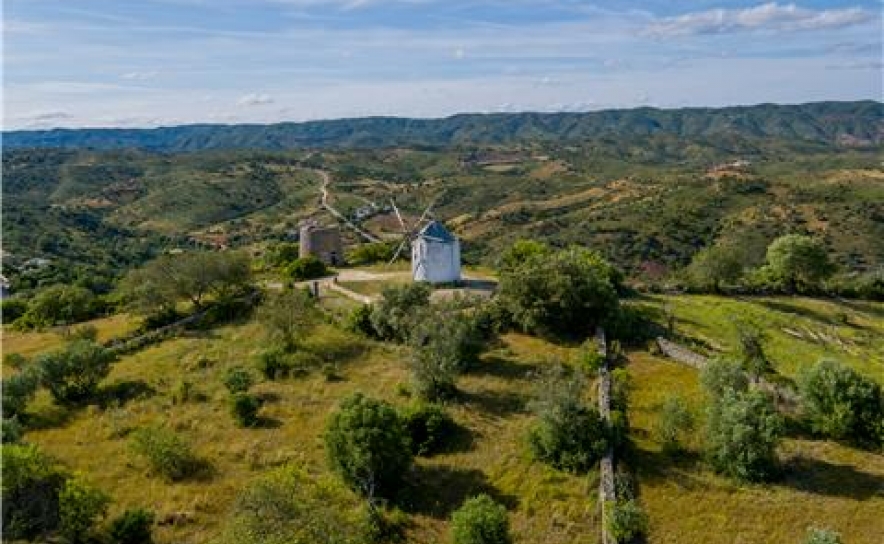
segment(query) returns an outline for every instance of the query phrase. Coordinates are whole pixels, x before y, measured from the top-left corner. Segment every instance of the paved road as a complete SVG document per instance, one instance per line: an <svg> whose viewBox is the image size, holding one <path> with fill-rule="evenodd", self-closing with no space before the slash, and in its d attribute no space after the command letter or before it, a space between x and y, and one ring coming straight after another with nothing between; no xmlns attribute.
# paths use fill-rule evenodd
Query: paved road
<svg viewBox="0 0 884 544"><path fill-rule="evenodd" d="M371 242L381 242L381 240L361 228L352 222L329 203L329 192L328 187L331 182L331 178L328 172L316 169L318 170L312 170L322 178L322 182L320 186L321 198L321 207L327 210L339 220L353 230L362 237Z"/></svg>

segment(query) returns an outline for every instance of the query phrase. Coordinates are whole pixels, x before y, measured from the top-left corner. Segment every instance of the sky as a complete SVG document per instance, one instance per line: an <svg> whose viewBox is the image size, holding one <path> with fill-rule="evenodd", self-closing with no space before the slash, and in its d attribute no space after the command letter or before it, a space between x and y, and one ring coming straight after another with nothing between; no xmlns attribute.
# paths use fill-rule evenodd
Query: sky
<svg viewBox="0 0 884 544"><path fill-rule="evenodd" d="M381 115L440 117L462 112L580 111L643 106L674 107L869 99L882 100L882 0L803 0L797 3L726 0L465 0L4 0L3 5L3 128L7 130L61 127L148 127L195 123L261 123Z"/></svg>

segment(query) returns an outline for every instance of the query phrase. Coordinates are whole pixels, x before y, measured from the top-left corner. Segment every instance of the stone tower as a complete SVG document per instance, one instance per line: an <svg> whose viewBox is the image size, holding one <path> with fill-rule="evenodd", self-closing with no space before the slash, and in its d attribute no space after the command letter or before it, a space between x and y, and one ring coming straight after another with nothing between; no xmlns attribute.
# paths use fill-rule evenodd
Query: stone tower
<svg viewBox="0 0 884 544"><path fill-rule="evenodd" d="M300 229L299 252L299 257L314 256L318 258L328 265L338 265L344 263L344 256L339 227L323 227L313 222L302 224Z"/></svg>

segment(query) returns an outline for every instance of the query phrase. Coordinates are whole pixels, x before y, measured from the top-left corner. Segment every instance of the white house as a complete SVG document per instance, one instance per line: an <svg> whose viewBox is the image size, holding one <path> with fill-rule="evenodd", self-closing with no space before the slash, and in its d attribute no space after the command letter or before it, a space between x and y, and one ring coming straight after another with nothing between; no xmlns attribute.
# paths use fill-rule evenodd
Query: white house
<svg viewBox="0 0 884 544"><path fill-rule="evenodd" d="M459 281L461 277L460 246L459 242L440 222L432 221L423 228L411 243L413 280L418 281L425 281L431 283L449 283Z"/></svg>

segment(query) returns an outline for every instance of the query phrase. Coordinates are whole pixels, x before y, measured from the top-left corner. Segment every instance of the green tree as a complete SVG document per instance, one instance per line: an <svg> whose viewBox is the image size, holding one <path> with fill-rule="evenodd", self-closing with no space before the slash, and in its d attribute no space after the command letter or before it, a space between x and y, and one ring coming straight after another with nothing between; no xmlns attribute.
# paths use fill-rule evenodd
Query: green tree
<svg viewBox="0 0 884 544"><path fill-rule="evenodd" d="M251 270L248 256L243 252L234 251L218 252L197 251L171 255L164 255L148 263L142 268L131 271L122 281L119 290L121 296L132 310L147 315L173 310L180 300L190 301L197 310L203 308L207 299L228 300L244 293L251 285Z"/></svg>
<svg viewBox="0 0 884 544"><path fill-rule="evenodd" d="M289 465L274 470L258 478L243 489L236 498L223 533L222 542L232 544L355 544L364 542L368 530L359 500L338 482L311 473L299 467Z"/></svg>
<svg viewBox="0 0 884 544"><path fill-rule="evenodd" d="M417 282L400 286L388 286L383 289L381 300L372 307L371 322L377 336L382 339L404 342L409 338L415 319L415 315L419 310L428 306L431 288L428 284L421 282Z"/></svg>
<svg viewBox="0 0 884 544"><path fill-rule="evenodd" d="M319 278L329 275L329 270L323 261L314 256L311 255L299 258L289 264L286 268L286 272L290 278L296 281L301 281Z"/></svg>
<svg viewBox="0 0 884 544"><path fill-rule="evenodd" d="M110 499L108 495L86 483L79 474L67 479L59 494L60 524L61 533L71 542L85 542L99 520L106 514Z"/></svg>
<svg viewBox="0 0 884 544"><path fill-rule="evenodd" d="M817 288L821 281L829 277L835 270L824 244L818 240L805 235L789 234L778 238L772 242L768 248L766 257L767 263L766 269L774 279L783 282L788 289L794 293Z"/></svg>
<svg viewBox="0 0 884 544"><path fill-rule="evenodd" d="M70 285L55 285L41 290L31 301L26 312L16 322L16 326L20 328L39 328L62 324L71 324L94 317L100 308L97 298L91 291L82 287Z"/></svg>
<svg viewBox="0 0 884 544"><path fill-rule="evenodd" d="M97 392L99 383L109 374L112 364L116 359L115 354L94 341L86 340L76 340L68 344L65 348L46 354L39 355L35 361L39 371L42 383L50 392L55 400L62 404L74 404L88 401L94 398Z"/></svg>
<svg viewBox="0 0 884 544"><path fill-rule="evenodd" d="M671 452L678 452L682 447L683 437L694 429L694 417L688 406L682 398L676 395L668 395L659 410L655 427L656 434L663 446L664 451Z"/></svg>
<svg viewBox="0 0 884 544"><path fill-rule="evenodd" d="M574 247L550 254L539 254L530 256L513 270L501 269L499 295L502 303L513 316L513 321L527 331L567 335L585 335L591 332L596 325L614 316L618 308L616 285L619 281L619 275L614 268L596 253L582 248Z"/></svg>
<svg viewBox="0 0 884 544"><path fill-rule="evenodd" d="M468 499L451 515L452 544L510 544L512 540L506 508L496 502L486 494L482 494Z"/></svg>
<svg viewBox="0 0 884 544"><path fill-rule="evenodd" d="M633 542L641 536L647 533L648 527L648 517L641 506L633 499L618 501L610 505L607 512L607 530L616 542L628 543Z"/></svg>
<svg viewBox="0 0 884 544"><path fill-rule="evenodd" d="M687 275L691 284L699 290L720 293L724 286L736 283L742 276L745 266L745 254L732 244L712 245L701 250L696 253L687 269Z"/></svg>
<svg viewBox="0 0 884 544"><path fill-rule="evenodd" d="M288 289L279 294L269 294L267 298L258 311L258 319L265 327L272 341L276 342L286 351L294 351L303 339L304 335L317 321L318 313L313 299L303 289Z"/></svg>
<svg viewBox="0 0 884 544"><path fill-rule="evenodd" d="M756 381L764 375L772 371L772 366L764 350L764 344L766 340L766 336L761 328L756 324L749 322L738 322L736 326L742 365L746 372Z"/></svg>
<svg viewBox="0 0 884 544"><path fill-rule="evenodd" d="M847 366L831 360L823 360L800 373L798 382L802 407L812 429L816 432L835 439L847 439L862 443L884 445L884 394L880 385Z"/></svg>
<svg viewBox="0 0 884 544"><path fill-rule="evenodd" d="M31 368L26 368L16 374L3 378L2 383L2 409L4 418L9 418L23 414L29 402L35 395L40 382L38 372Z"/></svg>
<svg viewBox="0 0 884 544"><path fill-rule="evenodd" d="M531 258L548 256L553 252L551 248L542 242L528 239L522 239L515 242L504 251L498 260L497 267L499 271L513 271L518 268L525 262Z"/></svg>
<svg viewBox="0 0 884 544"><path fill-rule="evenodd" d="M739 392L743 392L748 389L749 381L741 365L735 362L723 359L713 359L702 369L700 377L704 388L712 397L719 397L729 390Z"/></svg>
<svg viewBox="0 0 884 544"><path fill-rule="evenodd" d="M538 377L537 398L530 406L538 417L538 422L530 429L528 437L529 445L536 458L557 468L571 472L584 472L597 463L609 446L608 430L598 411L584 401L585 381L581 375L570 372L564 367L555 365Z"/></svg>
<svg viewBox="0 0 884 544"><path fill-rule="evenodd" d="M44 454L34 445L5 444L2 447L2 502L3 506L2 529L4 540L35 540L57 529L60 522L59 499L59 492L63 488L67 475L54 459Z"/></svg>
<svg viewBox="0 0 884 544"><path fill-rule="evenodd" d="M347 258L348 262L354 265L365 265L379 262L386 263L392 259L394 249L389 243L381 242L376 243L369 243L357 245L348 253Z"/></svg>
<svg viewBox="0 0 884 544"><path fill-rule="evenodd" d="M325 434L325 445L330 467L339 474L347 485L370 499L377 497L390 497L398 490L403 476L412 464L413 457L406 427L394 408L385 402L372 399L357 393L343 400L338 409L330 418Z"/></svg>
<svg viewBox="0 0 884 544"><path fill-rule="evenodd" d="M783 426L781 417L777 414L770 399L761 391L753 390L742 392L727 388L721 396L713 399L708 410L706 433L707 454L711 464L716 471L740 481L763 481L771 477L777 465L776 448L781 438Z"/></svg>

